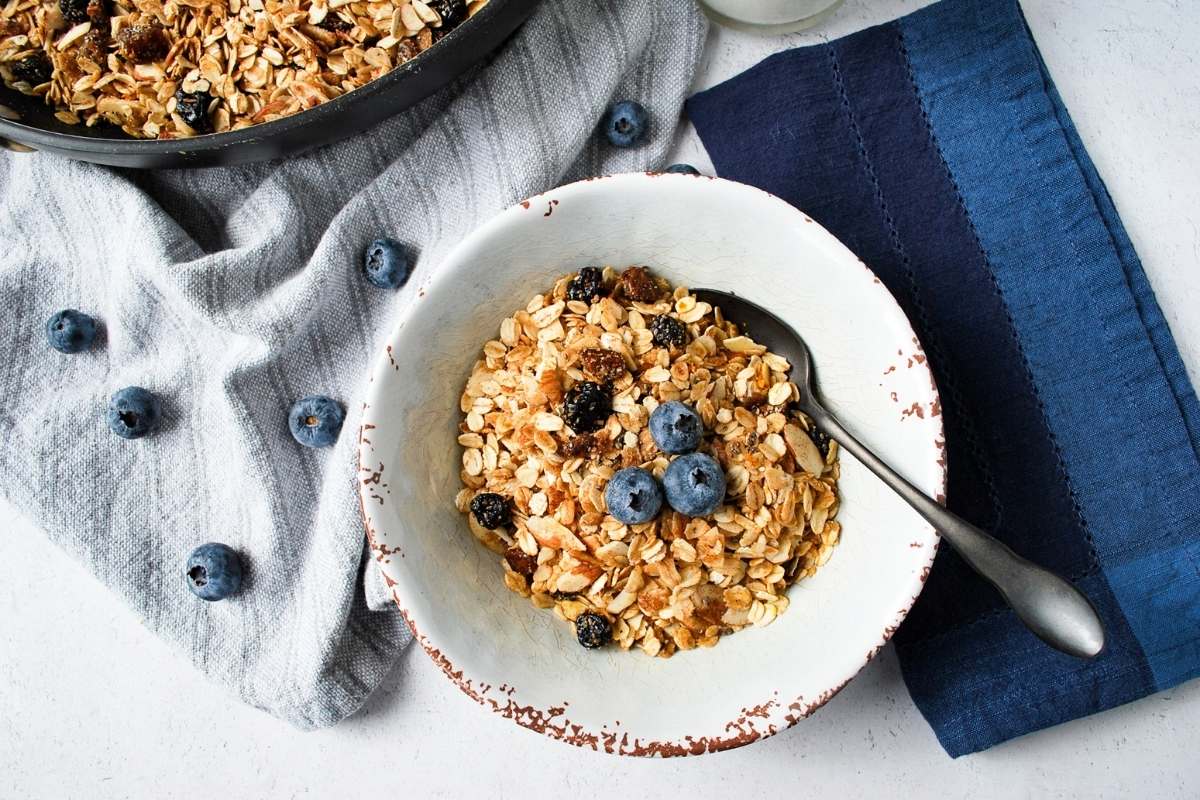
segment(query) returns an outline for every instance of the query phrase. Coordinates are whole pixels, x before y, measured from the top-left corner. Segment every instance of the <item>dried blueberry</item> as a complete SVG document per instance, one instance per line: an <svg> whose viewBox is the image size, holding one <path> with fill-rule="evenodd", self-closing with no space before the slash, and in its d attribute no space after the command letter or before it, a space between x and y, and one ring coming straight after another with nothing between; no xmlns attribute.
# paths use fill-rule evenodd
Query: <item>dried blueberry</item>
<svg viewBox="0 0 1200 800"><path fill-rule="evenodd" d="M33 87L50 81L53 71L53 67L45 54L40 52L33 54L10 65L14 78L18 81L24 81Z"/></svg>
<svg viewBox="0 0 1200 800"><path fill-rule="evenodd" d="M687 339L687 330L683 323L676 318L666 315L660 315L651 320L649 327L652 335L652 343L657 346L664 347L682 347Z"/></svg>
<svg viewBox="0 0 1200 800"><path fill-rule="evenodd" d="M181 85L175 93L176 105L176 112L188 126L198 133L206 133L212 130L211 121L208 112L209 107L212 101L212 97L207 91L185 92Z"/></svg>
<svg viewBox="0 0 1200 800"><path fill-rule="evenodd" d="M104 22L109 16L106 0L59 0L59 8L65 20L73 24L77 24L87 21L97 23Z"/></svg>
<svg viewBox="0 0 1200 800"><path fill-rule="evenodd" d="M462 23L467 17L467 6L465 0L427 0L427 5L439 15L442 21L442 29L447 30L455 27Z"/></svg>
<svg viewBox="0 0 1200 800"><path fill-rule="evenodd" d="M611 399L608 389L600 384L589 381L583 381L576 384L569 389L563 402L562 415L575 433L591 432L602 428L612 409Z"/></svg>
<svg viewBox="0 0 1200 800"><path fill-rule="evenodd" d="M494 529L508 527L511 523L511 512L507 501L501 494L486 492L475 495L470 504L470 511L480 526L489 529Z"/></svg>
<svg viewBox="0 0 1200 800"><path fill-rule="evenodd" d="M590 649L598 649L612 641L612 628L610 622L602 615L590 610L579 615L575 621L577 640L584 647Z"/></svg>
<svg viewBox="0 0 1200 800"><path fill-rule="evenodd" d="M580 301L589 303L604 293L603 273L601 268L595 267L585 267L580 270L577 276L568 283L567 290L567 298L571 300Z"/></svg>

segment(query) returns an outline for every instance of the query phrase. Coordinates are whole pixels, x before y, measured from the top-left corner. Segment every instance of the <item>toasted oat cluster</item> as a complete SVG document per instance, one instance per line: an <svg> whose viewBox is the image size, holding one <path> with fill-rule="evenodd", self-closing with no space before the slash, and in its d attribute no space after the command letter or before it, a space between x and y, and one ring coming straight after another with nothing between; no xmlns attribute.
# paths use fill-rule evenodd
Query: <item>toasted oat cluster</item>
<svg viewBox="0 0 1200 800"><path fill-rule="evenodd" d="M837 444L822 437L792 404L799 396L787 361L738 332L737 326L683 288L670 290L641 267L565 276L501 324L498 338L486 343L461 396L462 489L455 499L476 538L499 555L506 587L575 625L581 644L612 641L625 650L636 644L648 655L670 656L677 650L713 646L721 636L749 626L766 626L788 607L787 586L825 565L839 539ZM708 518L690 518L664 505L655 520L626 526L606 511L605 485L621 468L642 467L661 480L672 458L657 447L647 423L656 406L673 399L692 405L705 425L699 451L714 457L727 475L726 501ZM611 395L611 411L596 431L577 433L564 418L563 405L573 386L586 382L601 383Z"/></svg>
<svg viewBox="0 0 1200 800"><path fill-rule="evenodd" d="M107 119L134 137L169 139L242 128L297 113L358 88L418 55L486 4L487 0L18 0L8 0L0 6L0 76L7 85L29 95L41 95L62 123L92 125Z"/></svg>

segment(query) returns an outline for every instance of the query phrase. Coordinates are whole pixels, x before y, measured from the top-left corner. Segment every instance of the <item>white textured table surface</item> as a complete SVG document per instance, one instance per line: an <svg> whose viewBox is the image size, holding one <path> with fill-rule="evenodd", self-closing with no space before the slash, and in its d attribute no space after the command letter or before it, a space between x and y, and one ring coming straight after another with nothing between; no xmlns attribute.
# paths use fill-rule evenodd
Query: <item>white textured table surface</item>
<svg viewBox="0 0 1200 800"><path fill-rule="evenodd" d="M162 645L84 571L46 542L36 525L0 512L0 797L361 796L377 790L391 796L635 797L799 794L843 798L899 793L909 797L1197 797L1200 790L1200 681L953 762L946 757L907 696L890 647L831 703L796 728L742 750L696 759L660 761L620 760L552 742L478 708L449 683L418 648L403 654L394 673L362 712L333 730L302 734L227 697ZM1187 0L1024 0L1031 27L1098 169L1107 181L1195 380L1200 377L1200 99L1200 8ZM714 30L698 88L710 86L779 49L844 34L926 4L899 0L852 0L815 34L763 38ZM678 158L709 167L693 133L684 129Z"/></svg>

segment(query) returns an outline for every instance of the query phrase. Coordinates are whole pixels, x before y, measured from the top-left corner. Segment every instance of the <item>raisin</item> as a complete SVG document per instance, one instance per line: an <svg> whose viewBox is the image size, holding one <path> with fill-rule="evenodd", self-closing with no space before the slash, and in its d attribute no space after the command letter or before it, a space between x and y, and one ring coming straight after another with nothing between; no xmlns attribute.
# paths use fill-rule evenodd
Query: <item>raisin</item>
<svg viewBox="0 0 1200 800"><path fill-rule="evenodd" d="M606 387L590 381L583 381L572 386L565 397L562 412L562 416L576 433L594 432L603 426L612 409L610 395Z"/></svg>
<svg viewBox="0 0 1200 800"><path fill-rule="evenodd" d="M506 527L511 523L511 511L505 498L497 493L480 493L473 498L470 504L470 511L480 526L489 529L494 529Z"/></svg>
<svg viewBox="0 0 1200 800"><path fill-rule="evenodd" d="M607 350L595 348L588 348L582 352L581 357L584 369L589 376L601 382L610 382L618 378L626 372L626 365L623 357L618 353Z"/></svg>
<svg viewBox="0 0 1200 800"><path fill-rule="evenodd" d="M651 320L649 327L652 335L652 343L661 347L682 347L687 339L687 331L682 322L675 318L667 315L660 315Z"/></svg>
<svg viewBox="0 0 1200 800"><path fill-rule="evenodd" d="M589 303L604 294L603 271L597 267L584 267L567 285L567 299Z"/></svg>
<svg viewBox="0 0 1200 800"><path fill-rule="evenodd" d="M80 41L76 53L76 58L86 58L98 66L104 65L106 61L106 54L109 37L105 31L93 29L86 34Z"/></svg>
<svg viewBox="0 0 1200 800"><path fill-rule="evenodd" d="M35 86L45 83L51 79L53 68L49 60L44 53L38 52L11 64L11 68L14 78L19 81L24 81L31 86Z"/></svg>
<svg viewBox="0 0 1200 800"><path fill-rule="evenodd" d="M626 297L637 302L652 303L658 300L663 294L662 288L650 275L646 267L630 267L621 274L621 283Z"/></svg>
<svg viewBox="0 0 1200 800"><path fill-rule="evenodd" d="M197 133L203 134L211 131L212 125L208 110L213 98L207 91L185 92L181 85L175 93L176 105L176 112L183 120L189 126Z"/></svg>
<svg viewBox="0 0 1200 800"><path fill-rule="evenodd" d="M581 614L576 618L575 623L577 639L582 646L589 649L600 648L612 641L612 628L607 618L596 612L589 611Z"/></svg>
<svg viewBox="0 0 1200 800"><path fill-rule="evenodd" d="M121 30L116 36L121 56L132 63L141 64L152 62L164 58L170 48L170 43L164 28L157 21L129 26Z"/></svg>
<svg viewBox="0 0 1200 800"><path fill-rule="evenodd" d="M527 578L531 578L538 566L536 556L532 556L526 553L518 547L511 547L505 552L504 557L506 562L513 571Z"/></svg>

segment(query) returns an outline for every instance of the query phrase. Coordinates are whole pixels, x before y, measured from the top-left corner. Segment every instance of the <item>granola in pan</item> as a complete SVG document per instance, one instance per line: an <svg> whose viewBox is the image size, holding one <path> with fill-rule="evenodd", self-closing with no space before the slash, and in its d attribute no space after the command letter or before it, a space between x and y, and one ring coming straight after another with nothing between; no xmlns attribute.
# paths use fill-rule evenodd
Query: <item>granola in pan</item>
<svg viewBox="0 0 1200 800"><path fill-rule="evenodd" d="M485 0L9 0L0 5L0 79L20 92L43 97L62 123L92 125L106 119L134 137L167 139L238 129L297 113L361 87L421 53L485 5Z"/></svg>
<svg viewBox="0 0 1200 800"><path fill-rule="evenodd" d="M788 378L789 362L740 333L736 325L682 287L671 290L642 267L623 271L589 268L560 280L501 323L498 338L486 343L461 396L462 489L455 499L476 538L500 556L505 586L574 625L581 645L595 647L611 642L658 656L715 644L721 636L749 626L766 626L788 607L787 587L825 565L838 541L838 449L793 405L799 390ZM713 462L723 496L708 514L690 516L675 509L689 505L672 497L671 464L685 460ZM698 416L696 437L678 447L662 445L672 432L650 421L670 405L677 420ZM650 498L661 484L667 499Z"/></svg>

